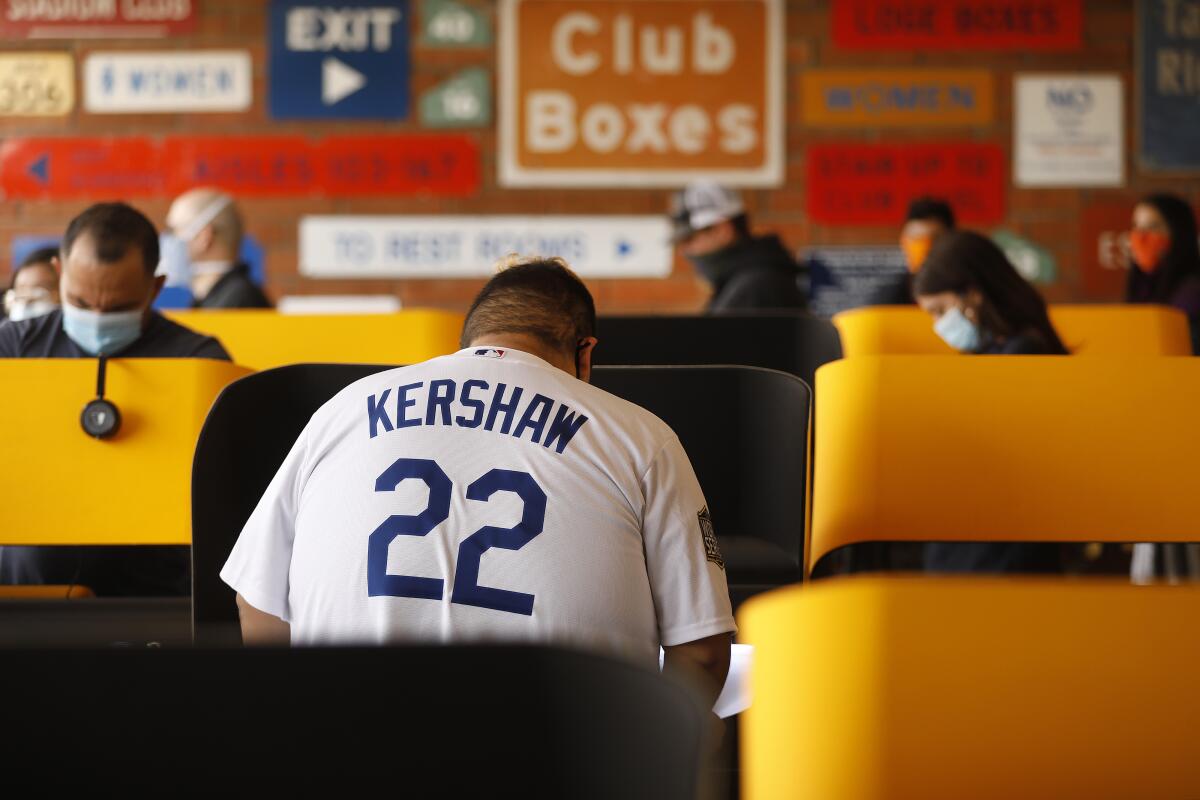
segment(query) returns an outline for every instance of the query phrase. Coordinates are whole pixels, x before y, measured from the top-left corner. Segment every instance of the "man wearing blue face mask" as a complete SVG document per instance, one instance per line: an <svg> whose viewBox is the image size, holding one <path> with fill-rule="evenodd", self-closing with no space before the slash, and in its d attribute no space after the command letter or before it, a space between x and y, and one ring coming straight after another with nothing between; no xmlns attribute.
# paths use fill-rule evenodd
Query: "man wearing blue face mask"
<svg viewBox="0 0 1200 800"><path fill-rule="evenodd" d="M154 275L159 259L158 235L152 223L138 211L123 203L103 203L91 207L70 222L61 244L60 291L62 307L40 317L0 324L0 358L89 358L101 354L122 358L207 358L229 360L229 355L216 339L196 333L162 317L150 308L165 279ZM4 547L0 549L0 584L80 583L91 587L99 595L117 596L186 594L189 590L188 547Z"/></svg>
<svg viewBox="0 0 1200 800"><path fill-rule="evenodd" d="M196 188L182 194L173 201L167 216L167 225L170 231L161 237L161 263L158 273L167 275L172 284L187 284L192 292L195 307L209 309L232 308L270 308L271 304L261 289L251 278L248 265L238 260L243 238L243 220L235 202L229 195L211 188Z"/></svg>
<svg viewBox="0 0 1200 800"><path fill-rule="evenodd" d="M123 203L103 203L91 207L70 222L61 246L60 293L63 307L37 318L0 325L0 358L85 358L103 354L116 357L191 357L230 360L229 355L216 339L196 333L165 318L150 309L165 279L153 275L159 261L158 234L151 222L138 211Z"/></svg>

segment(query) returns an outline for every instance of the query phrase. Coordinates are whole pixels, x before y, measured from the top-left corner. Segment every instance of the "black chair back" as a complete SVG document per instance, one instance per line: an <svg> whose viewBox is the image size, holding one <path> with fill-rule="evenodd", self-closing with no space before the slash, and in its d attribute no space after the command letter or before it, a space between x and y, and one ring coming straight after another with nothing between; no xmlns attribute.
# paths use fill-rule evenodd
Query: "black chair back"
<svg viewBox="0 0 1200 800"><path fill-rule="evenodd" d="M783 372L751 367L710 366L636 367L597 367L593 373L592 384L654 412L674 429L689 456L704 492L722 550L734 605L762 590L801 580L808 497L807 482L811 389L798 378Z"/></svg>
<svg viewBox="0 0 1200 800"><path fill-rule="evenodd" d="M756 366L788 372L799 377L813 387L815 371L819 366L842 357L840 338L832 323L804 312L767 312L692 316L625 316L603 317L597 322L599 343L593 357L596 365L681 365L722 364Z"/></svg>
<svg viewBox="0 0 1200 800"><path fill-rule="evenodd" d="M248 776L280 793L311 789L315 782L336 778L339 794L380 792L455 797L697 798L708 712L690 691L662 676L630 664L585 653L538 647L433 646L384 648L196 649L11 650L3 653L6 680L5 723L0 733L6 783L20 786L27 778L42 794L63 785L172 787L226 794Z"/></svg>
<svg viewBox="0 0 1200 800"><path fill-rule="evenodd" d="M801 580L807 497L807 461L811 394L804 382L786 373L749 367L698 366L694 367L601 367L593 370L593 384L650 410L674 428L691 459L704 493L723 552L734 605L759 590ZM313 412L349 383L389 367L373 365L295 365L259 372L227 386L214 404L199 438L193 470L193 618L196 643L229 644L240 642L234 593L218 576L246 520Z"/></svg>

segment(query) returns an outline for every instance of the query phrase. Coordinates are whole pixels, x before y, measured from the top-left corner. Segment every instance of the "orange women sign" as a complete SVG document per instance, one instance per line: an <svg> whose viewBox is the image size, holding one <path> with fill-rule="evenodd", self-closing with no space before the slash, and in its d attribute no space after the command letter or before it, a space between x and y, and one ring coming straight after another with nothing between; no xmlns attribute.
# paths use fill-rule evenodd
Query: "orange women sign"
<svg viewBox="0 0 1200 800"><path fill-rule="evenodd" d="M500 11L500 183L509 186L672 186L700 176L744 186L774 186L783 179L783 35L785 24L781 0L502 0Z"/></svg>

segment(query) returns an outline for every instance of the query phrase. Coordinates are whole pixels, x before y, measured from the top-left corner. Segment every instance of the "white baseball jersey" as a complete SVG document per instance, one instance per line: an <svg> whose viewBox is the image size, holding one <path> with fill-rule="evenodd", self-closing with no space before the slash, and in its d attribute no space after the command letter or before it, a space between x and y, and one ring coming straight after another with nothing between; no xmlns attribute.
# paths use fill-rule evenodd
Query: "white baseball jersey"
<svg viewBox="0 0 1200 800"><path fill-rule="evenodd" d="M526 641L598 648L656 665L658 649L735 630L724 571L703 496L685 452L671 429L650 412L576 379L531 354L501 347L474 347L427 362L376 374L348 386L314 414L252 514L220 576L253 606L290 623L293 644L344 643Z"/></svg>

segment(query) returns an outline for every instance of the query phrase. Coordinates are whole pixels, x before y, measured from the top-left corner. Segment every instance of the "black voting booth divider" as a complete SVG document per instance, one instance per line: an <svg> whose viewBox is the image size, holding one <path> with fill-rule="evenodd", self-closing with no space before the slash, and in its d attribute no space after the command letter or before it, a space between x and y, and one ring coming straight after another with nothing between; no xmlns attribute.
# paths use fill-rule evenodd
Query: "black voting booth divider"
<svg viewBox="0 0 1200 800"><path fill-rule="evenodd" d="M704 492L724 555L734 604L763 589L801 580L807 497L807 460L811 394L806 384L791 375L755 367L601 367L593 371L593 384L655 412L676 431L692 461ZM244 523L313 412L336 393L354 381L389 367L373 365L297 365L259 372L228 385L215 402L198 441L193 469L193 619L196 644L232 644L240 641L234 593L218 576Z"/></svg>
<svg viewBox="0 0 1200 800"><path fill-rule="evenodd" d="M842 357L840 338L831 322L803 312L764 312L694 316L617 316L599 318L597 334L599 341L593 356L596 365L685 365L718 364L755 366L787 372L799 377L812 387L816 370L819 366Z"/></svg>
<svg viewBox="0 0 1200 800"><path fill-rule="evenodd" d="M0 739L6 785L32 784L42 793L58 787L138 786L191 795L201 788L225 794L251 776L277 790L311 789L314 779L336 779L339 792L387 789L402 795L689 799L697 797L709 713L690 691L651 671L595 655L541 647L441 647L163 650L141 649L5 651L3 655L7 693Z"/></svg>

